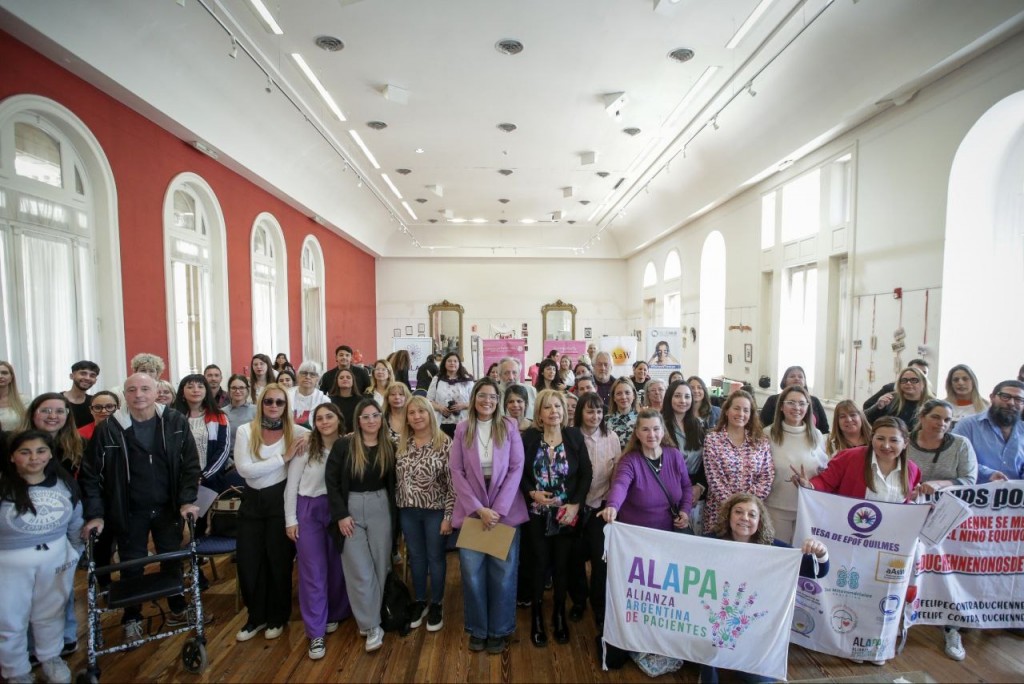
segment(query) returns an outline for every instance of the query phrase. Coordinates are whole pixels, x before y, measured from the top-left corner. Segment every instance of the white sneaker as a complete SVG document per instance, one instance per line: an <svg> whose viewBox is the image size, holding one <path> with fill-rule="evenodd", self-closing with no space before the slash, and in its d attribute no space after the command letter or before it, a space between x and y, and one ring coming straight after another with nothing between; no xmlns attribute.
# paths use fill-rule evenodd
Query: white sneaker
<svg viewBox="0 0 1024 684"><path fill-rule="evenodd" d="M339 622L328 622L326 625L326 633L334 633L339 627Z"/></svg>
<svg viewBox="0 0 1024 684"><path fill-rule="evenodd" d="M236 640L240 642L248 641L257 635L258 633L266 628L266 623L255 625L248 623L236 633Z"/></svg>
<svg viewBox="0 0 1024 684"><path fill-rule="evenodd" d="M273 626L268 626L264 634L266 640L271 640L279 638L283 633L284 629L284 625L275 625Z"/></svg>
<svg viewBox="0 0 1024 684"><path fill-rule="evenodd" d="M966 651L962 643L961 635L958 629L947 629L945 632L945 654L950 658L957 661L961 661L965 659L966 655Z"/></svg>
<svg viewBox="0 0 1024 684"><path fill-rule="evenodd" d="M5 679L8 684L33 684L35 680L34 674L30 671L25 673L10 676Z"/></svg>
<svg viewBox="0 0 1024 684"><path fill-rule="evenodd" d="M46 681L52 684L71 684L71 672L64 660L59 657L55 658L42 662L41 667L43 675Z"/></svg>
<svg viewBox="0 0 1024 684"><path fill-rule="evenodd" d="M365 646L366 652L371 652L377 650L383 646L384 631L379 625L368 630L367 635L367 640Z"/></svg>
<svg viewBox="0 0 1024 684"><path fill-rule="evenodd" d="M323 658L326 653L325 642L323 637L310 639L310 643L308 649L308 657L313 660L318 660Z"/></svg>

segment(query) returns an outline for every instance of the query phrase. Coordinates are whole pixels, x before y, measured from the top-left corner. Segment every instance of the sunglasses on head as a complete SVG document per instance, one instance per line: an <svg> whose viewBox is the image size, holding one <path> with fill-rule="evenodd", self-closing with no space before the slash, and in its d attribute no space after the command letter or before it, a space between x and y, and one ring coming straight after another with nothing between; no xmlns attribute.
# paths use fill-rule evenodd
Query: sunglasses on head
<svg viewBox="0 0 1024 684"><path fill-rule="evenodd" d="M272 406L283 407L287 405L287 399L282 399L266 398L262 400L262 405L268 407Z"/></svg>

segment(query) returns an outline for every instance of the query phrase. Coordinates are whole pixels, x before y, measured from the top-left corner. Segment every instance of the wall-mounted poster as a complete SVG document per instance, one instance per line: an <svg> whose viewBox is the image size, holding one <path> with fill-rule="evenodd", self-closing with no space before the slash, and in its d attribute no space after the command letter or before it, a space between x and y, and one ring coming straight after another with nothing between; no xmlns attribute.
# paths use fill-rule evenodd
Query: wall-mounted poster
<svg viewBox="0 0 1024 684"><path fill-rule="evenodd" d="M549 355L551 351L557 349L561 355L568 355L573 360L573 366L578 358L586 353L586 340L553 340L544 340L543 345L543 353L545 358Z"/></svg>
<svg viewBox="0 0 1024 684"><path fill-rule="evenodd" d="M432 340L427 337L399 337L397 336L393 338L393 352L403 348L410 353L410 363L409 378L414 390L416 384L415 380L418 368L432 351Z"/></svg>
<svg viewBox="0 0 1024 684"><path fill-rule="evenodd" d="M509 356L517 359L521 367L525 369L525 359L526 345L524 339L482 339L483 351L481 369L481 375L486 374L492 363L498 362L504 357Z"/></svg>
<svg viewBox="0 0 1024 684"><path fill-rule="evenodd" d="M612 357L612 375L617 377L623 375L632 376L632 365L636 358L637 339L631 335L624 336L608 336L600 338L598 345L599 351L607 351Z"/></svg>
<svg viewBox="0 0 1024 684"><path fill-rule="evenodd" d="M675 371L681 371L681 364L678 357L679 351L682 347L682 334L680 328L656 327L647 331L646 349L648 354L649 375L653 378L659 378L667 380L670 374Z"/></svg>

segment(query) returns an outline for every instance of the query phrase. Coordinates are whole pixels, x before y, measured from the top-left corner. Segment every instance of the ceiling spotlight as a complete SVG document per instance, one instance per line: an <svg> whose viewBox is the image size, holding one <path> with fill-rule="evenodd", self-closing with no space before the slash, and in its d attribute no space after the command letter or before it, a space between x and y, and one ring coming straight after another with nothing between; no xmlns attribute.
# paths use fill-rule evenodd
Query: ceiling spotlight
<svg viewBox="0 0 1024 684"><path fill-rule="evenodd" d="M518 129L514 123L499 123L497 126L498 129L503 131L507 133L510 133Z"/></svg>
<svg viewBox="0 0 1024 684"><path fill-rule="evenodd" d="M621 91L602 95L602 99L606 112L613 120L617 121L621 120L622 110L628 102L626 92Z"/></svg>
<svg viewBox="0 0 1024 684"><path fill-rule="evenodd" d="M416 148L415 151L416 154L422 154L424 153L424 149L422 148Z"/></svg>
<svg viewBox="0 0 1024 684"><path fill-rule="evenodd" d="M237 58L238 50L238 45L236 39L232 36L231 44L231 48L229 53L229 57L233 58Z"/></svg>
<svg viewBox="0 0 1024 684"><path fill-rule="evenodd" d="M495 45L495 49L500 53L506 55L516 55L522 52L524 48L523 44L519 41L514 39L501 39Z"/></svg>
<svg viewBox="0 0 1024 684"><path fill-rule="evenodd" d="M269 94L270 93L272 93L273 89L273 82L271 78L268 73L267 78L267 82L265 86L265 92Z"/></svg>
<svg viewBox="0 0 1024 684"><path fill-rule="evenodd" d="M720 127L717 121L717 114L716 116L712 118L711 123L714 129L715 130L719 130Z"/></svg>
<svg viewBox="0 0 1024 684"><path fill-rule="evenodd" d="M694 56L694 50L687 48L678 48L668 53L668 58L679 63L684 63L691 60Z"/></svg>
<svg viewBox="0 0 1024 684"><path fill-rule="evenodd" d="M756 97L757 93L753 88L752 86L752 82L751 82L747 84L747 90L748 94L752 97Z"/></svg>
<svg viewBox="0 0 1024 684"><path fill-rule="evenodd" d="M374 130L382 130L388 127L385 122L379 121L373 120L375 121L370 121L365 124L369 127Z"/></svg>

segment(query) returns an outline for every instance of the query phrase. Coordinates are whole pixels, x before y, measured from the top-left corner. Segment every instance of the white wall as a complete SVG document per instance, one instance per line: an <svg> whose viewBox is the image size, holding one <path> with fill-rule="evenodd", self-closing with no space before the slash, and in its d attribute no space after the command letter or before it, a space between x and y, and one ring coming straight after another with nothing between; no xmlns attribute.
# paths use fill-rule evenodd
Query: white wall
<svg viewBox="0 0 1024 684"><path fill-rule="evenodd" d="M513 327L519 338L523 322L528 325L528 362L538 361L543 357L541 307L559 299L577 306L576 339L584 339L584 327L591 327L593 336L628 334L640 327L638 319L626 317L626 260L560 260L530 258L474 260L426 258L380 258L377 262L377 357L391 353L393 330L424 324L429 333L428 306L446 299L464 307L463 334L466 345L473 334L492 339L492 326Z"/></svg>
<svg viewBox="0 0 1024 684"><path fill-rule="evenodd" d="M927 343L934 378L944 379L946 368L937 368L947 196L952 160L963 138L983 113L1002 99L1024 88L1024 37L1016 37L922 91L906 105L891 109L680 229L628 259L626 316L639 319L643 299L655 296L659 303L659 324L662 296L673 287L661 283L646 290L641 288L643 269L653 259L660 278L668 250L678 249L682 260L683 326L696 326L699 312L699 268L701 247L709 231L717 230L723 233L727 249L727 273L719 279L726 290L727 326L742 323L753 328L752 332L726 331L726 354L733 354L733 362L725 365L727 375L755 383L759 374L771 375L773 387L778 383L774 353L765 354L760 347L774 344L763 323L777 320L778 293L761 296L760 196L846 149L854 150L856 164L853 233L848 236L853 298L852 340L863 339L854 374L853 349L846 372L854 379L854 397L862 399L894 376L893 332L900 324L900 302L892 297L893 288L903 288L902 326L905 330L907 348L902 355L903 363L918 355L918 346ZM690 343L683 355L684 370L697 368L697 348ZM819 342L816 386L825 378L824 349ZM754 363L743 363L743 343L754 343ZM958 334L980 339L977 330L957 330ZM771 303L773 311L763 318L762 302ZM877 339L877 350L869 350L872 332ZM821 339L825 318L818 310ZM819 303L827 299L827 291L819 289ZM1015 364L1005 372L1008 377L1017 372ZM981 276L984 264L971 265ZM982 392L992 384L981 378ZM1000 321L992 320L993 334ZM817 254L828 253L831 244Z"/></svg>

